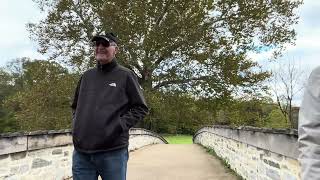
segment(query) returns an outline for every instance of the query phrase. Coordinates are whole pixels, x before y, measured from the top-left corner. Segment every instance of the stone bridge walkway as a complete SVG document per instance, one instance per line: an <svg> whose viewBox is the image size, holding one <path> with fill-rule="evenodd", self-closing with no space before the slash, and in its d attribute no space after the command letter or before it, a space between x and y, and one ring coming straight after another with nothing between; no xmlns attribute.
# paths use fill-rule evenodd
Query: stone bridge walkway
<svg viewBox="0 0 320 180"><path fill-rule="evenodd" d="M194 144L159 144L157 145L148 146L130 153L130 156L128 164L128 171L127 180L236 180L237 178L226 169L219 160L218 160L213 156L207 153L205 149L198 145Z"/></svg>

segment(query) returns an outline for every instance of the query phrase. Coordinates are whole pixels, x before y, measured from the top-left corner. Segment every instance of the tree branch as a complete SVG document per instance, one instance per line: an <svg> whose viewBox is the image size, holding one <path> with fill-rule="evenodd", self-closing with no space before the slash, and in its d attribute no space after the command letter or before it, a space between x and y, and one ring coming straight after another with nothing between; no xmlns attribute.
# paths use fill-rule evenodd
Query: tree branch
<svg viewBox="0 0 320 180"><path fill-rule="evenodd" d="M162 54L155 62L154 61L153 68L155 68L164 60L165 60L168 55L169 54L170 54L180 46L181 42L178 42L174 43L171 47L167 48L167 49L166 53Z"/></svg>
<svg viewBox="0 0 320 180"><path fill-rule="evenodd" d="M138 69L141 74L142 72L143 71L141 66L138 64L137 59L138 59L136 55L131 49L126 46L124 46L124 50L127 51L130 57L131 62L130 63L128 62L123 62L129 65L131 64L131 66L133 66Z"/></svg>
<svg viewBox="0 0 320 180"><path fill-rule="evenodd" d="M77 6L73 3L72 2L73 7L72 5L72 10L76 13L81 20L83 25L83 27L88 27L90 28L85 28L85 33L86 31L87 36L86 36L88 41L90 40L90 36L94 29L94 27L91 23L90 24L88 20L83 17L82 13L82 9Z"/></svg>
<svg viewBox="0 0 320 180"><path fill-rule="evenodd" d="M154 29L158 27L159 27L160 23L164 17L168 10L170 5L172 4L174 0L170 0L166 6L164 7L164 11L162 13L157 19L156 23L154 27Z"/></svg>
<svg viewBox="0 0 320 180"><path fill-rule="evenodd" d="M156 60L155 64L154 62L154 67L156 67L165 59L164 56L162 56L157 59L159 60Z"/></svg>
<svg viewBox="0 0 320 180"><path fill-rule="evenodd" d="M161 87L172 84L181 84L186 83L192 81L204 80L211 77L212 76L201 76L203 77L192 78L186 79L182 79L170 80L158 83L154 88L155 89L159 89Z"/></svg>

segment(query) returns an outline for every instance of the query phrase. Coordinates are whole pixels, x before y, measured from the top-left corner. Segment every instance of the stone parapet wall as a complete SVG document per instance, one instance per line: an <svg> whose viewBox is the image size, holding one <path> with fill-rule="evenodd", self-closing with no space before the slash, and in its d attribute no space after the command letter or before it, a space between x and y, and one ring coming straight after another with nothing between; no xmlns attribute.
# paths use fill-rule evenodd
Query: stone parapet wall
<svg viewBox="0 0 320 180"><path fill-rule="evenodd" d="M59 131L41 131L26 133L20 133L4 134L0 135L0 179L6 179L10 180L21 179L25 180L30 179L30 180L41 179L56 179L58 180L70 178L72 176L71 169L73 148L71 130L61 130ZM132 128L130 129L129 150L132 151L147 145L167 143L162 137L148 130Z"/></svg>
<svg viewBox="0 0 320 180"><path fill-rule="evenodd" d="M159 135L154 133L154 132L139 128L135 128L130 130L129 147L129 151L132 151L140 148L147 145L158 144L168 144L168 143L163 137Z"/></svg>
<svg viewBox="0 0 320 180"><path fill-rule="evenodd" d="M73 146L71 145L66 145L66 146L46 148L44 149L34 150L15 153L0 156L0 179L17 180L49 180L58 179L56 180L66 179L72 176L71 169Z"/></svg>
<svg viewBox="0 0 320 180"><path fill-rule="evenodd" d="M68 145L72 144L72 139L71 130L60 130L58 131L39 131L24 133L1 134L0 137L0 155L10 154L12 153L21 152L40 149L52 147Z"/></svg>
<svg viewBox="0 0 320 180"><path fill-rule="evenodd" d="M249 127L233 128L226 126L210 126L204 127L197 131L193 139L194 143L200 144L210 149L214 149L215 153L229 164L231 169L232 169L244 178L248 180L300 180L300 166L297 160L298 155L297 132L294 130L283 130L265 129Z"/></svg>

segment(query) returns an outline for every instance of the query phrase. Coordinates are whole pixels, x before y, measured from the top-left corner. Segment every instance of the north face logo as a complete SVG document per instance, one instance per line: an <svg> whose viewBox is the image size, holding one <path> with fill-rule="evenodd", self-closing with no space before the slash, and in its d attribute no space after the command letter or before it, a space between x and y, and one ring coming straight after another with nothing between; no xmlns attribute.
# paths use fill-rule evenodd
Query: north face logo
<svg viewBox="0 0 320 180"><path fill-rule="evenodd" d="M110 83L109 86L116 87L116 83Z"/></svg>

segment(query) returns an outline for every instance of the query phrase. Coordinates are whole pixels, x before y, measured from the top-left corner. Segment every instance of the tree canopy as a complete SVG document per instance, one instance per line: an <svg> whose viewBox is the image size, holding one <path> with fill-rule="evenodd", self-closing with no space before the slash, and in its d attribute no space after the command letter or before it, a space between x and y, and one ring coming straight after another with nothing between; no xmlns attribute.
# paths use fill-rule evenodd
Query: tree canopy
<svg viewBox="0 0 320 180"><path fill-rule="evenodd" d="M263 81L270 76L269 72L263 70L258 63L248 57L248 53L273 49L276 55L280 53L287 43L294 43L296 33L292 27L298 20L295 10L302 4L302 0L241 0L237 1L231 0L153 0L145 1L129 0L34 0L47 15L41 22L27 25L31 38L38 42L40 52L49 57L49 61L42 61L25 58L12 62L7 68L0 68L0 132L19 130L58 129L70 127L71 121L70 103L80 73L95 65L94 54L90 41L95 34L110 32L118 33L120 52L117 56L117 61L135 72L145 91L145 95L150 107L150 113L142 123L143 127L159 132L174 133L193 133L201 126L211 124L244 125L284 127L288 125L283 117L276 119L280 111L267 99L262 98Z"/></svg>
<svg viewBox="0 0 320 180"><path fill-rule="evenodd" d="M115 32L119 36L121 52L118 57L118 61L122 64L136 72L144 89L186 92L209 98L227 97L238 91L247 92L261 87L259 83L267 78L269 74L261 69L257 63L248 58L247 53L251 51L259 51L265 48L274 49L279 53L286 43L292 43L295 38L295 32L292 26L298 21L294 10L303 2L299 0L264 0L260 1L252 0L244 1L222 0L215 1L209 0L152 0L146 1L104 0L83 0L79 1L71 0L43 1L35 0L42 10L48 12L47 17L39 23L28 25L31 37L39 43L40 47L39 51L76 69L81 71L93 66L94 62L93 50L90 46L90 40L94 34L99 34L103 32Z"/></svg>
<svg viewBox="0 0 320 180"><path fill-rule="evenodd" d="M76 83L74 75L69 74L67 70L57 63L48 61L38 60L23 59L12 62L11 71L10 75L12 83L16 86L17 91L11 95L6 97L3 103L4 107L15 115L11 121L16 121L20 129L25 130L56 129L61 129L70 128L71 123L70 119L71 115L70 102ZM19 72L15 70L19 68Z"/></svg>

